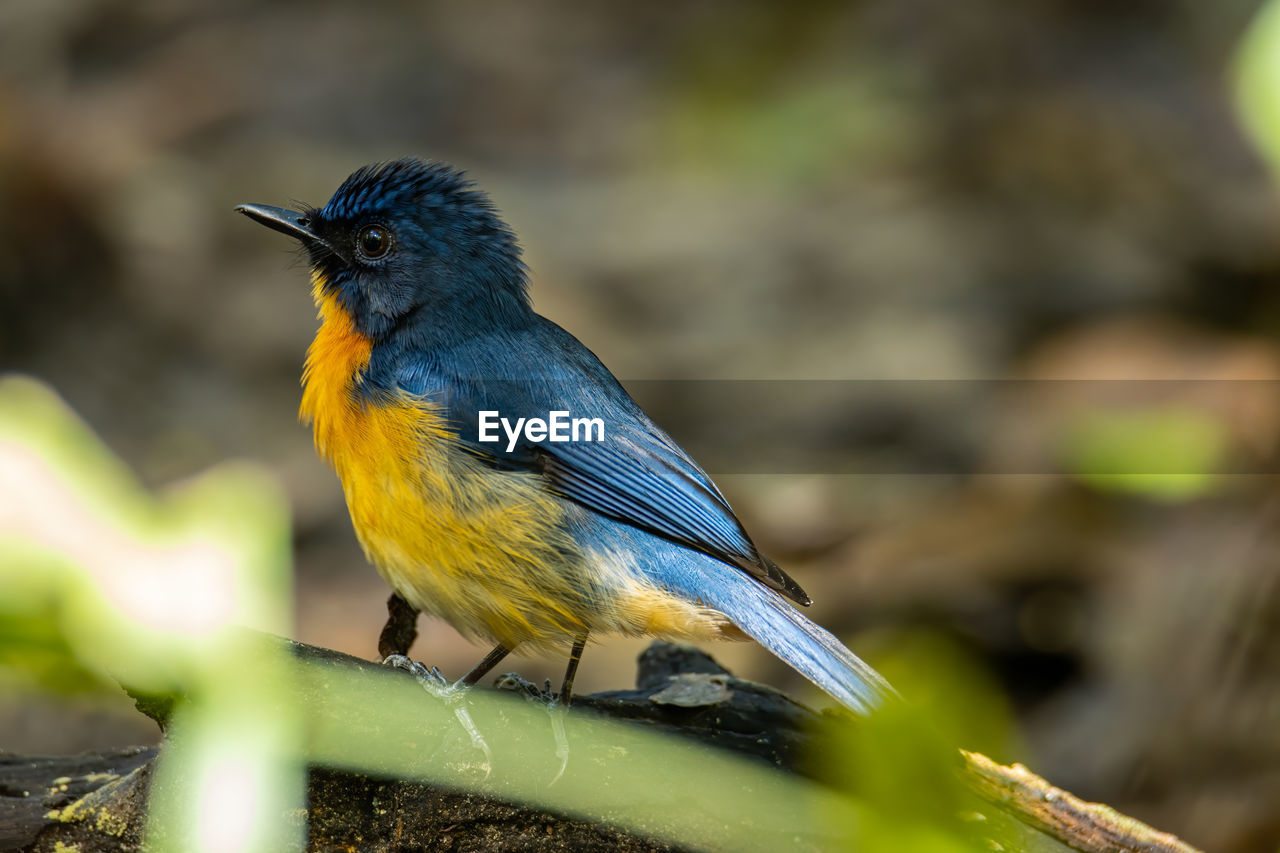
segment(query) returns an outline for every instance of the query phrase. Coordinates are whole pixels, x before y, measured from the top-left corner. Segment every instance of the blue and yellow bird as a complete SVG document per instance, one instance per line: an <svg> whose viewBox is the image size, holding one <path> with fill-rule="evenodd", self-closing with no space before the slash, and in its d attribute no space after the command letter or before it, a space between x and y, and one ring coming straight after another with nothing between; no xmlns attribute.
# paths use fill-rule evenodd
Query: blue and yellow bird
<svg viewBox="0 0 1280 853"><path fill-rule="evenodd" d="M362 168L348 178L323 208L296 211L256 204L236 208L256 221L300 240L310 257L312 289L322 323L306 357L300 417L313 426L316 447L340 478L356 533L370 561L408 605L446 620L464 634L499 644L463 681L473 684L515 647L572 647L562 698L566 700L587 637L613 633L674 639L753 638L851 710L867 713L895 694L881 676L792 605L811 603L799 585L756 547L716 486L691 458L640 409L605 366L572 335L532 310L520 245L491 202L462 172L442 163L409 158ZM575 442L568 423L583 425Z"/></svg>

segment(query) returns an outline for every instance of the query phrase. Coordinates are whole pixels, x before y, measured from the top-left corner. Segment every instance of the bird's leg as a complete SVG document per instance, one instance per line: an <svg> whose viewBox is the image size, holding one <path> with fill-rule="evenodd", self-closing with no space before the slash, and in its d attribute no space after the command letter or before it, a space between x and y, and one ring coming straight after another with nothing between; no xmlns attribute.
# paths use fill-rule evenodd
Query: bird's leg
<svg viewBox="0 0 1280 853"><path fill-rule="evenodd" d="M556 701L567 707L571 703L573 685L580 660L584 650L588 635L584 633L575 640L566 669L559 695L556 697Z"/></svg>
<svg viewBox="0 0 1280 853"><path fill-rule="evenodd" d="M417 636L416 624L418 612L401 597L394 592L387 601L388 619L381 632L378 642L379 659L385 659L393 655L406 656Z"/></svg>
<svg viewBox="0 0 1280 853"><path fill-rule="evenodd" d="M473 669L456 682L450 684L437 667L428 667L421 663L413 661L403 654L390 654L383 659L382 664L409 671L427 692L441 699L453 708L455 717L468 735L473 746L481 751L485 757L483 764L486 778L492 770L492 753L486 741L476 725L463 702L466 690L473 685L510 653L511 649L499 644Z"/></svg>
<svg viewBox="0 0 1280 853"><path fill-rule="evenodd" d="M471 670L457 682L458 686L473 686L478 682L510 653L511 649L503 645L499 644L490 652Z"/></svg>

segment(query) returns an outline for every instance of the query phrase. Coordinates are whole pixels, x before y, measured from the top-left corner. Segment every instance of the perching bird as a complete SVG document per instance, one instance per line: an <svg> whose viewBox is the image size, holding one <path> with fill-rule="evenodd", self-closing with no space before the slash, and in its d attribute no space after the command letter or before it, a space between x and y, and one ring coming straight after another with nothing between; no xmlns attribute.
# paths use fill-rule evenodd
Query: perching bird
<svg viewBox="0 0 1280 853"><path fill-rule="evenodd" d="M880 675L788 602L807 606L811 600L795 581L756 548L716 486L689 456L640 409L605 366L578 340L530 307L527 274L516 239L484 192L449 165L409 158L362 168L348 178L323 208L295 211L255 204L236 208L260 223L299 239L310 256L312 289L322 323L305 359L301 418L313 425L315 442L342 482L355 530L368 558L406 603L446 620L465 635L493 639L499 646L463 680L472 685L516 646L573 646L562 697L565 701L587 636L613 633L688 640L749 635L848 708L865 714L896 694Z"/></svg>

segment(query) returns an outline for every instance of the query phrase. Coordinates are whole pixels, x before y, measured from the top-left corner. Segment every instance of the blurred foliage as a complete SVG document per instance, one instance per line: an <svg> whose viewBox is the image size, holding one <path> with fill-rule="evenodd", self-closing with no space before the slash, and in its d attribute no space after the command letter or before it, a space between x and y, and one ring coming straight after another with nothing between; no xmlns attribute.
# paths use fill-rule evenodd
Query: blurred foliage
<svg viewBox="0 0 1280 853"><path fill-rule="evenodd" d="M48 388L24 377L0 378L0 679L28 689L105 690L114 681L148 693L179 693L193 700L176 711L171 728L181 733L164 753L153 792L149 824L155 850L290 850L300 845L301 829L283 824L277 816L302 802L302 766L297 755L296 720L285 660L245 645L240 625L287 633L290 625L289 514L271 479L246 466L224 466L176 487L160 500L146 494L124 467Z"/></svg>
<svg viewBox="0 0 1280 853"><path fill-rule="evenodd" d="M1270 0L1260 9L1241 43L1235 59L1236 95L1245 125L1252 134L1260 150L1267 159L1276 177L1280 179L1280 3Z"/></svg>
<svg viewBox="0 0 1280 853"><path fill-rule="evenodd" d="M39 679L44 671L27 669L37 656L22 655L23 644L46 645L51 627L74 657L106 678L125 677L142 689L180 689L231 624L287 633L290 622L288 509L270 479L246 465L226 465L173 487L160 501L149 496L127 470L49 389L29 379L0 376L0 470L5 488L0 493L0 597L7 612L15 675L26 670ZM31 625L31 633L14 630L17 624Z"/></svg>
<svg viewBox="0 0 1280 853"><path fill-rule="evenodd" d="M1227 439L1222 425L1210 414L1198 409L1164 409L1127 412L1099 411L1080 417L1066 438L1063 450L1068 469L1083 480L1100 488L1137 494L1164 500L1187 500L1204 494L1211 488L1225 458Z"/></svg>
<svg viewBox="0 0 1280 853"><path fill-rule="evenodd" d="M875 849L925 851L967 849L994 829L991 825L974 826L966 821L977 809L974 798L957 773L957 744L975 744L974 749L994 757L1017 755L1022 751L1013 729L1011 713L991 675L973 657L945 637L917 631L899 643L892 658L877 662L880 669L908 700L840 731L842 744L825 766L845 787L867 803L874 829L863 832L879 839Z"/></svg>

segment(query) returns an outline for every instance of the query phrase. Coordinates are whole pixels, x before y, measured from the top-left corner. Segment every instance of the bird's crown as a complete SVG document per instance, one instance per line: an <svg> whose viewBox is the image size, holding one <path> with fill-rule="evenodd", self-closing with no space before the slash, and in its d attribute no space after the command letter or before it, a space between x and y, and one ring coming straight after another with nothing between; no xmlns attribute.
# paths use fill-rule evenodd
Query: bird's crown
<svg viewBox="0 0 1280 853"><path fill-rule="evenodd" d="M372 215L409 212L418 207L433 209L450 207L468 212L478 219L497 219L496 211L488 197L461 171L447 164L415 158L404 158L393 161L373 164L362 167L347 178L317 215L324 220L347 220ZM496 224L505 229L500 220Z"/></svg>
<svg viewBox="0 0 1280 853"><path fill-rule="evenodd" d="M363 330L377 334L390 329L416 308L429 307L433 316L465 311L468 319L479 320L495 312L508 317L527 308L527 277L516 238L488 197L463 172L446 164L411 157L362 167L347 178L322 209L308 208L302 215L315 239L307 243L315 267L320 271L328 289L336 294Z"/></svg>

